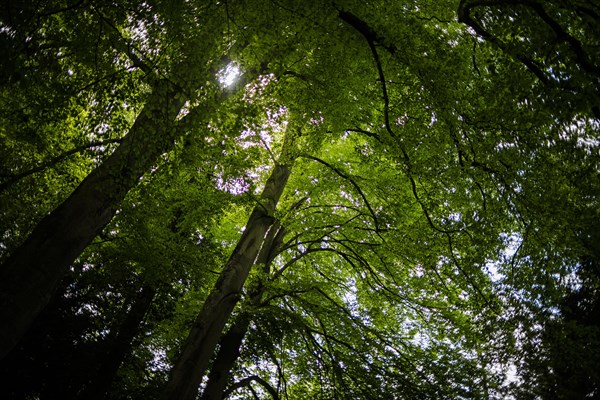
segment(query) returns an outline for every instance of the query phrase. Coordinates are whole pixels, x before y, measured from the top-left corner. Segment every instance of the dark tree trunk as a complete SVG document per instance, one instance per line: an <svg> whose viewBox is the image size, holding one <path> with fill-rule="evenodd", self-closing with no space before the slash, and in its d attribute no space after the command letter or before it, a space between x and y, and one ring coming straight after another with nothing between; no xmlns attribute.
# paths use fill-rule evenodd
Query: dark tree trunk
<svg viewBox="0 0 600 400"><path fill-rule="evenodd" d="M230 328L227 332L221 339L219 343L220 347L208 377L208 382L202 396L202 400L221 400L228 383L234 365L240 355L240 351L242 344L250 323L248 316L241 316Z"/></svg>
<svg viewBox="0 0 600 400"><path fill-rule="evenodd" d="M255 207L249 218L243 234L193 325L182 351L171 372L169 381L166 386L163 398L171 400L192 400L196 398L201 381L212 357L226 323L239 299L244 284L264 242L266 233L274 222L274 211L289 177L293 160L288 153L280 158L265 185L261 198L261 203ZM284 143L284 153L292 151L290 143Z"/></svg>
<svg viewBox="0 0 600 400"><path fill-rule="evenodd" d="M125 195L151 167L162 153L169 149L175 135L182 134L175 129L176 117L184 103L184 99L176 99L177 90L168 80L158 80L155 84L153 93L122 143L108 159L85 178L78 187L62 204L40 221L26 241L6 260L0 271L0 359L13 348L27 330L40 311L44 308L70 265L101 230L111 219Z"/></svg>
<svg viewBox="0 0 600 400"><path fill-rule="evenodd" d="M76 398L83 400L103 400L114 379L121 364L130 351L132 343L134 339L140 331L140 327L146 314L150 307L156 293L156 288L149 286L144 286L134 301L123 323L120 328L107 342L107 349L106 356L101 365L97 370L96 374L90 379L85 388Z"/></svg>

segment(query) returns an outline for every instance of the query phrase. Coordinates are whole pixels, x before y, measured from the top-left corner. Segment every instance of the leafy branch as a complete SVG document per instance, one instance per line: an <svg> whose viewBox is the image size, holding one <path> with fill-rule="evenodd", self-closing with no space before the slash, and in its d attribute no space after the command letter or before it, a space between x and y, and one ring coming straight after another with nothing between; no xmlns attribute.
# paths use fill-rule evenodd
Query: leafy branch
<svg viewBox="0 0 600 400"><path fill-rule="evenodd" d="M386 81L381 61L378 53L375 44L383 42L382 38L373 31L366 22L351 13L343 11L339 11L339 17L353 27L364 37L368 44L375 62L379 76L384 104L383 112L385 129L393 139L397 136L391 127L389 115L390 102L386 84ZM410 158L401 143L399 143L399 148L402 154L404 161L407 175L410 181L413 194L422 209L430 227L439 232L448 232L435 225L428 211L420 197L417 190L416 183L411 171L412 170ZM393 46L384 46L393 56L396 52L396 48Z"/></svg>
<svg viewBox="0 0 600 400"><path fill-rule="evenodd" d="M317 157L311 155L305 154L304 157L316 161L334 171L337 175L346 180L349 181L359 194L369 211L372 218L374 222L376 231L379 232L381 231L378 219L366 196L354 179L353 179L338 168L327 162Z"/></svg>
<svg viewBox="0 0 600 400"><path fill-rule="evenodd" d="M461 0L458 10L458 20L471 28L480 36L499 48L525 65L543 84L547 85L554 83L534 60L529 56L521 52L517 52L511 49L509 45L493 34L480 23L474 19L471 13L473 9L478 7L493 6L503 6L508 7L516 5L520 5L530 8L554 33L557 40L567 43L570 47L575 55L575 61L581 69L595 76L600 76L600 66L594 65L591 61L581 42L566 31L557 20L550 16L542 4L534 1L524 0L483 0L477 1ZM572 89L572 88L561 85L563 88Z"/></svg>
<svg viewBox="0 0 600 400"><path fill-rule="evenodd" d="M93 5L91 5L92 10L96 13L99 18L114 31L120 40L117 41L117 44L120 44L121 50L125 53L132 63L134 67L138 68L148 75L154 75L154 69L133 51L135 49L138 53L142 54L142 51L134 46L129 40L125 38L119 28L112 23L100 10Z"/></svg>
<svg viewBox="0 0 600 400"><path fill-rule="evenodd" d="M361 33L366 40L372 53L377 69L381 86L382 93L384 104L383 115L384 113L384 121L386 130L391 137L395 137L396 136L391 127L389 116L389 97L384 73L381 61L375 45L375 43L381 41L374 31L362 20L357 17L352 13L340 10L338 16L344 21Z"/></svg>
<svg viewBox="0 0 600 400"><path fill-rule="evenodd" d="M116 139L108 139L101 141L96 141L74 148L51 159L43 162L37 166L17 174L9 176L4 182L0 183L0 192L3 192L20 180L43 170L53 167L70 156L81 152L90 151L98 147L114 143L121 143L122 139L118 138Z"/></svg>

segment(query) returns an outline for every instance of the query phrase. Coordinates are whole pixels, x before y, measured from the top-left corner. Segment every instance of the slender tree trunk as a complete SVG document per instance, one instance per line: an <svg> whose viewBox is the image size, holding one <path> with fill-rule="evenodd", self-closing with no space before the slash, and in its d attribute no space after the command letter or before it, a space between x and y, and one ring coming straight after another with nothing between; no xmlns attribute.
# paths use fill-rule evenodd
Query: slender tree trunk
<svg viewBox="0 0 600 400"><path fill-rule="evenodd" d="M198 389L227 321L239 299L244 284L263 244L267 232L275 220L273 216L278 202L290 175L293 159L290 155L291 145L288 141L290 136L288 131L283 149L283 153L266 183L261 198L261 203L254 208L247 223L243 234L194 323L181 353L171 372L163 397L170 400L194 400L198 393Z"/></svg>
<svg viewBox="0 0 600 400"><path fill-rule="evenodd" d="M221 400L223 396L232 372L233 366L239 357L243 340L246 335L251 321L250 316L246 315L240 315L240 316L221 339L219 343L219 351L214 361L209 375L207 384L203 392L202 400ZM281 228L278 222L275 222L269 231L258 256L255 265L261 265L268 276L271 263L278 253L285 233L285 229ZM258 286L250 296L249 302L255 306L259 306L265 289L264 282L260 281Z"/></svg>
<svg viewBox="0 0 600 400"><path fill-rule="evenodd" d="M151 286L144 286L136 298L127 315L125 320L116 334L107 343L109 347L106 356L97 372L90 380L84 390L75 398L83 400L100 400L104 398L110 387L117 373L119 367L131 349L131 345L135 337L140 332L140 327L156 293L156 289Z"/></svg>
<svg viewBox="0 0 600 400"><path fill-rule="evenodd" d="M240 350L251 320L249 315L241 314L238 318L219 342L219 350L213 363L208 377L208 381L202 395L202 400L220 400L222 399L234 365L240 355ZM270 265L277 254L286 231L276 222L271 228L265 239L262 247L255 264L262 265L264 270L268 273L270 269ZM249 300L254 306L258 306L261 302L265 287L263 282L259 282L256 290L251 295Z"/></svg>
<svg viewBox="0 0 600 400"><path fill-rule="evenodd" d="M174 129L177 116L183 104L184 99L176 99L177 90L168 80L158 80L150 97L145 106L121 144L109 158L86 177L69 197L53 211L41 220L28 238L6 261L0 270L0 359L14 347L49 300L68 267L111 219L125 195L151 167L162 153L169 149L175 135L182 134Z"/></svg>

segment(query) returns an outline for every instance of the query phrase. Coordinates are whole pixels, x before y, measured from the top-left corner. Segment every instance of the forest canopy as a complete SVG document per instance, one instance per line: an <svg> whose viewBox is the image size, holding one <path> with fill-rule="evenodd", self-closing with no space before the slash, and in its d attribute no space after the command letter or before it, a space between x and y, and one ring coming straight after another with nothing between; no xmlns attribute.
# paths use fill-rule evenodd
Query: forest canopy
<svg viewBox="0 0 600 400"><path fill-rule="evenodd" d="M412 0L402 1L184 0L46 0L33 2L14 0L0 6L0 350L0 398L9 399L580 399L600 397L600 6L588 0Z"/></svg>

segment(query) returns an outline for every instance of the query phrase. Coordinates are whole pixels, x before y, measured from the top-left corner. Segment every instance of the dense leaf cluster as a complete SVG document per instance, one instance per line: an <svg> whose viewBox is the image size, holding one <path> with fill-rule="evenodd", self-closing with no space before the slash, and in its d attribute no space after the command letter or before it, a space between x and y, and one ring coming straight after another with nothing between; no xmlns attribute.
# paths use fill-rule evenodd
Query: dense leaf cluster
<svg viewBox="0 0 600 400"><path fill-rule="evenodd" d="M600 396L600 179L600 8L590 1L462 0L457 4L438 0L301 2L281 0L180 1L88 0L13 2L0 8L0 265L1 349L0 398L155 399L161 398L388 399L588 398Z"/></svg>

